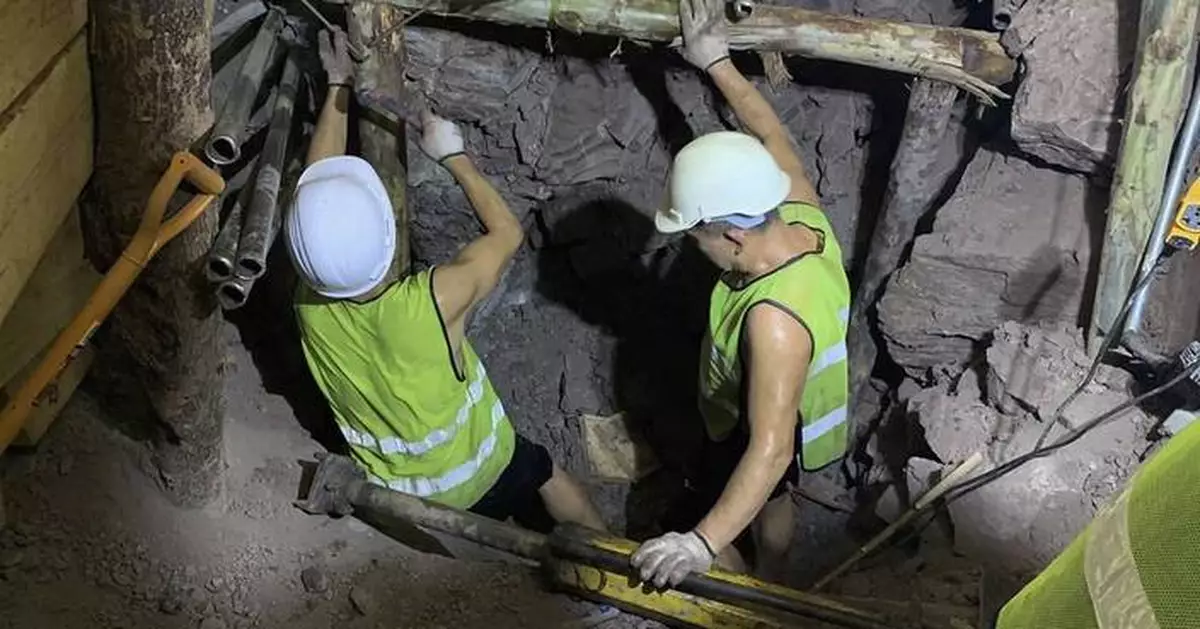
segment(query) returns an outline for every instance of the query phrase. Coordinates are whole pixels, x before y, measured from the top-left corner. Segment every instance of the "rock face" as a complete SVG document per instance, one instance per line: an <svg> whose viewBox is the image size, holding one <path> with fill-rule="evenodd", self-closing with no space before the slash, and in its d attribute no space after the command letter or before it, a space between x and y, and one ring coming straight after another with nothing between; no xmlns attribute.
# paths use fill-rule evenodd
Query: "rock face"
<svg viewBox="0 0 1200 629"><path fill-rule="evenodd" d="M968 167L959 188L938 214L932 232L916 239L909 263L893 276L879 305L880 327L892 358L916 379L925 379L929 368L941 364L961 365L969 360L978 343L1004 321L1077 321L1091 252L1089 218L1102 222L1104 194L1079 177L1036 168L1020 159L981 150Z"/></svg>
<svg viewBox="0 0 1200 629"><path fill-rule="evenodd" d="M1014 98L1011 135L1022 151L1056 165L1082 172L1104 172L1110 169L1120 140L1120 116L1124 106L1125 73L1134 56L1138 20L1136 0L1028 0L1016 14L1002 41L1010 53L1023 57L1025 71Z"/></svg>
<svg viewBox="0 0 1200 629"><path fill-rule="evenodd" d="M1090 520L1097 508L1126 481L1136 466L1139 454L1149 448L1145 436L1153 421L1141 412L1133 409L1047 457L1034 459L1008 474L950 504L957 551L1011 574L1036 571L1063 549ZM987 393L983 395L973 373L966 373L955 388L946 382L913 394L908 407L922 429L929 447L942 461L958 461L977 451L986 455L985 471L1033 450L1045 424L1034 414L1049 415L1076 385L1087 366L1080 333L1056 325L1024 326L1009 322L989 336L995 339L987 354ZM1123 380L1114 370L1102 372L1095 385L1085 389L1066 416L1072 429L1126 399ZM1061 427L1051 435L1051 443L1064 433ZM987 402L999 402L1004 411Z"/></svg>
<svg viewBox="0 0 1200 629"><path fill-rule="evenodd" d="M1023 326L1015 322L1008 322L994 332L992 345L987 349L988 379L987 391L989 403L1005 412L1014 413L1021 409L1031 412L1041 421L1050 421L1060 406L1086 375L1090 363L1079 329L1059 324L1048 324L1037 327ZM1126 398L1126 373L1117 369L1102 365L1095 380L1085 388L1083 394L1064 410L1063 418L1070 426L1077 426L1093 416L1119 404Z"/></svg>

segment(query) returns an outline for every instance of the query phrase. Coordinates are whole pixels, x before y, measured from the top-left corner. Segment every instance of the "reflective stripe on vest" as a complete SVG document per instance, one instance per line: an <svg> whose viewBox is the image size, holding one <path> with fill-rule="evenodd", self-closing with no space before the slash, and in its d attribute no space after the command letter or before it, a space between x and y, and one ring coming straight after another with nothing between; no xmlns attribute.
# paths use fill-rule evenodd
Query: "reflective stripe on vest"
<svg viewBox="0 0 1200 629"><path fill-rule="evenodd" d="M402 477L388 481L374 475L369 475L370 482L400 492L421 497L428 497L448 492L458 487L475 476L494 452L498 439L498 431L505 416L501 403L497 400L492 407L492 433L480 443L473 457L464 463L437 477Z"/></svg>
<svg viewBox="0 0 1200 629"><path fill-rule="evenodd" d="M358 431L343 422L338 424L349 445L373 449L383 455L397 454L421 455L452 440L460 429L468 423L472 409L482 400L486 373L482 363L476 362L476 376L465 392L466 398L457 413L454 423L444 428L436 429L419 441L407 441L398 436L389 436L381 437Z"/></svg>
<svg viewBox="0 0 1200 629"><path fill-rule="evenodd" d="M458 508L470 508L493 486L511 459L516 437L481 361L467 339L452 348L432 294L432 271L424 271L405 278L374 299L365 303L325 299L302 290L297 296L296 308L303 348L312 374L325 395L356 462L382 485ZM462 368L454 366L456 353Z"/></svg>
<svg viewBox="0 0 1200 629"><path fill-rule="evenodd" d="M1084 554L1084 574L1099 629L1158 629L1159 625L1141 579L1131 545L1128 520L1130 491L1127 487L1111 504L1104 507L1094 518Z"/></svg>

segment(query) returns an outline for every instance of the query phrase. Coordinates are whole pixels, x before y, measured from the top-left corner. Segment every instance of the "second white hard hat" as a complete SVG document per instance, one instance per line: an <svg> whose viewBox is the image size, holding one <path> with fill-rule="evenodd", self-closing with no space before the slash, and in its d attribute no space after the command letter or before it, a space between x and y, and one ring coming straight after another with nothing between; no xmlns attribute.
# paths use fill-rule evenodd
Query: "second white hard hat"
<svg viewBox="0 0 1200 629"><path fill-rule="evenodd" d="M687 230L702 222L723 219L736 224L749 226L760 221L752 220L774 209L786 199L791 187L791 181L759 140L744 133L724 131L704 135L690 142L675 156L669 183L670 205L655 216L655 225L660 232L669 233Z"/></svg>
<svg viewBox="0 0 1200 629"><path fill-rule="evenodd" d="M285 226L288 250L295 266L304 281L316 292L327 297L338 299L360 296L377 287L386 277L392 262L396 244L396 226L390 199L382 182L369 163L355 156L337 156L320 160L307 167L300 177Z"/></svg>

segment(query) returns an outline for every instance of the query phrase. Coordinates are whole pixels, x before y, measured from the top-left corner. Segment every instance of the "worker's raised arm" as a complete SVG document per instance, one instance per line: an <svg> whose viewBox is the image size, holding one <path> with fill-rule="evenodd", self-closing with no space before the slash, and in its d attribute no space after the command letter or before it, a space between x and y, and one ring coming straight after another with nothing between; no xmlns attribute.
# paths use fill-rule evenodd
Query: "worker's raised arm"
<svg viewBox="0 0 1200 629"><path fill-rule="evenodd" d="M485 234L468 244L449 263L438 266L433 278L433 289L439 310L447 327L455 327L464 320L468 312L488 295L498 282L501 275L523 241L523 228L499 193L477 169L466 154L463 139L455 124L427 112L422 116L422 150L449 170L463 189L469 202L484 228Z"/></svg>
<svg viewBox="0 0 1200 629"><path fill-rule="evenodd" d="M740 121L751 134L759 138L780 167L792 179L788 200L814 204L820 201L793 145L791 135L771 106L752 83L746 79L729 58L727 27L725 20L723 0L681 0L680 5L680 22L684 45L681 52L688 61L710 76Z"/></svg>
<svg viewBox="0 0 1200 629"><path fill-rule="evenodd" d="M328 157L343 155L346 151L348 116L354 72L354 63L349 54L346 33L340 30L333 31L323 30L318 33L319 54L327 76L328 91L313 134L306 159L306 166Z"/></svg>

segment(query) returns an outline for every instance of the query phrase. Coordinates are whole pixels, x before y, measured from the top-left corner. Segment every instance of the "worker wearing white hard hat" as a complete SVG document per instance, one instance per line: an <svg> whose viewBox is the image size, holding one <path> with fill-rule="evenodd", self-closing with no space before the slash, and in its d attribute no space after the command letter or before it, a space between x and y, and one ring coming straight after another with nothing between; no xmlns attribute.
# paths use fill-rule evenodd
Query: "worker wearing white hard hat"
<svg viewBox="0 0 1200 629"><path fill-rule="evenodd" d="M353 457L375 484L502 520L512 517L527 527L548 531L557 519L603 530L604 523L579 484L552 462L546 449L516 434L484 367L465 335L466 316L491 292L523 240L523 229L500 195L472 164L457 125L426 112L421 121L420 149L456 177L486 232L445 264L403 277L396 263L397 230L388 190L367 161L344 154L353 68L344 33L320 33L320 53L331 84L285 224L287 247L302 281L294 303L303 349L311 372L326 397Z"/></svg>
<svg viewBox="0 0 1200 629"><path fill-rule="evenodd" d="M724 272L711 294L707 334L701 356L699 409L708 436L700 478L691 478L696 511L678 531L646 541L631 558L643 578L660 586L679 583L691 572L704 572L716 561L731 569L744 572L747 564L734 546L752 525L758 575L768 579L780 578L794 530L794 505L787 489L800 475L839 462L847 448L848 375L845 340L850 294L837 239L792 144L789 132L764 98L730 61L722 0L682 0L680 10L684 57L710 77L750 134L724 131L700 136L677 153L670 175L669 204L654 217L658 231L687 233L706 256Z"/></svg>

